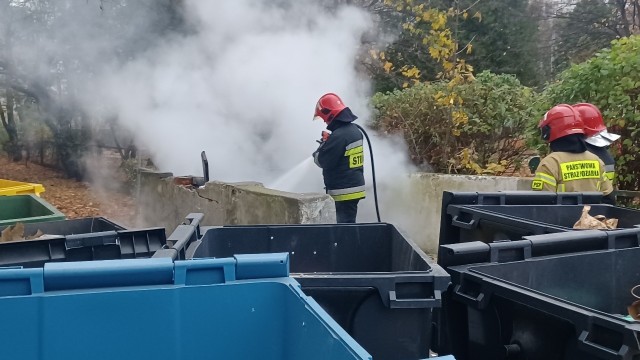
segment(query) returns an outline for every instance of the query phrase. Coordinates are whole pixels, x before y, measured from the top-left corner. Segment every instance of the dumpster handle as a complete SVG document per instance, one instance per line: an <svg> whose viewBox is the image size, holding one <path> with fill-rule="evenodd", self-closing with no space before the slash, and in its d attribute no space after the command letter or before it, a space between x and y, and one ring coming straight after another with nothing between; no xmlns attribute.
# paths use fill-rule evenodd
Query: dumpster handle
<svg viewBox="0 0 640 360"><path fill-rule="evenodd" d="M457 284L454 288L454 294L474 304L475 305L479 305L482 301L484 298L484 293L480 293L476 296L473 296L466 294L462 291L461 290L462 286Z"/></svg>
<svg viewBox="0 0 640 360"><path fill-rule="evenodd" d="M612 358L624 358L629 351L629 347L623 344L620 349L616 350L594 342L588 340L590 333L589 331L583 330L579 337L579 342L585 346L590 347L596 350L602 354L602 355L606 354Z"/></svg>
<svg viewBox="0 0 640 360"><path fill-rule="evenodd" d="M204 217L204 213L189 213L185 218L186 221L182 224L186 225L199 226L202 221Z"/></svg>
<svg viewBox="0 0 640 360"><path fill-rule="evenodd" d="M200 231L200 223L203 221L204 215L203 213L191 213L186 216L185 221L182 225L190 225L195 227L195 231L196 237L197 238L199 239L202 235Z"/></svg>
<svg viewBox="0 0 640 360"><path fill-rule="evenodd" d="M389 301L391 309L406 308L433 308L441 306L441 290L435 290L433 298L421 299L417 298L413 299L408 298L398 299L395 289L394 290L389 291Z"/></svg>
<svg viewBox="0 0 640 360"><path fill-rule="evenodd" d="M118 231L105 231L103 232L98 232L89 234L69 235L65 237L65 246L66 250L78 249L88 247L102 246L115 245L119 246L120 244L118 235Z"/></svg>
<svg viewBox="0 0 640 360"><path fill-rule="evenodd" d="M455 215L452 220L452 225L462 228L467 229L471 229L475 228L476 220L472 219L468 222L466 222L459 220L459 215Z"/></svg>

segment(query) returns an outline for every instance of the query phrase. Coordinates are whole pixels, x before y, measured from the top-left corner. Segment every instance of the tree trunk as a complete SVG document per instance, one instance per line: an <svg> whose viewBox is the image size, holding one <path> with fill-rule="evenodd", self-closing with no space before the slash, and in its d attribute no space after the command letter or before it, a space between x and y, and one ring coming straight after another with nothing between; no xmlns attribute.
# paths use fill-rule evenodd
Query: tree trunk
<svg viewBox="0 0 640 360"><path fill-rule="evenodd" d="M128 159L126 152L123 149L118 140L117 135L115 128L115 120L110 120L108 123L112 134L115 145L123 161Z"/></svg>
<svg viewBox="0 0 640 360"><path fill-rule="evenodd" d="M8 135L8 141L4 148L13 162L21 161L22 157L22 153L20 145L20 141L14 114L14 99L12 89L7 88L5 92L6 96L6 115L0 108L0 115L2 123Z"/></svg>
<svg viewBox="0 0 640 360"><path fill-rule="evenodd" d="M631 35L631 27L629 21L627 17L627 10L628 0L617 0L616 3L619 14L621 24L620 35L623 37L627 37Z"/></svg>
<svg viewBox="0 0 640 360"><path fill-rule="evenodd" d="M629 9L627 12L627 14L631 20L631 33L634 34L640 34L640 1L638 0L634 0L630 6L629 4Z"/></svg>

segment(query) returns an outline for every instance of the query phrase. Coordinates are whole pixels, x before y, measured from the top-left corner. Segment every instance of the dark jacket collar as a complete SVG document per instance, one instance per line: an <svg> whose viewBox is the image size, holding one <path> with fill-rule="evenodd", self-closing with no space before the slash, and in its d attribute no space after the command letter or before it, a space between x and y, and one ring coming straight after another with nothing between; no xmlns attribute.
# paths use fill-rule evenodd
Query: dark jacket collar
<svg viewBox="0 0 640 360"><path fill-rule="evenodd" d="M550 143L550 147L553 152L583 153L587 151L587 148L585 140L584 135L580 134L573 134L557 139Z"/></svg>
<svg viewBox="0 0 640 360"><path fill-rule="evenodd" d="M358 117L352 113L352 111L347 107L340 112L327 127L328 130L333 131L343 125L347 123L350 123L356 120Z"/></svg>

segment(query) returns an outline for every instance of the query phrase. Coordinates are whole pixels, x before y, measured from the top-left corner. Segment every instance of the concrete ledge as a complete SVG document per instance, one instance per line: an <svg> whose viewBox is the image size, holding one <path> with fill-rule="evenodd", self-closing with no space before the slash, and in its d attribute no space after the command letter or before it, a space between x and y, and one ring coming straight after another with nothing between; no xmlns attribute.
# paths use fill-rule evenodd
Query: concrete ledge
<svg viewBox="0 0 640 360"><path fill-rule="evenodd" d="M142 172L140 199L138 203L142 226L163 226L172 230L184 220L184 216L192 212L200 212L205 214L203 225L211 226L228 225L280 224L319 224L336 222L334 203L330 196L323 194L298 194L269 189L257 182L227 183L212 181L199 188L174 185L174 177L169 173ZM443 191L491 192L513 190L530 190L531 178L454 175L427 173L418 173L407 176L399 176L392 181L378 184L380 207L383 221L396 225L430 255L437 253ZM375 222L373 197L369 196L359 207L358 221L363 222Z"/></svg>
<svg viewBox="0 0 640 360"><path fill-rule="evenodd" d="M491 192L513 190L530 190L531 178L483 176L455 175L428 173L417 173L399 180L391 186L389 185L379 190L381 199L380 203L383 220L394 224L403 229L411 239L417 243L424 251L430 254L436 254L438 247L442 199L443 191L450 191Z"/></svg>
<svg viewBox="0 0 640 360"><path fill-rule="evenodd" d="M142 172L140 197L137 203L142 224L146 226L163 226L171 230L181 223L187 214L193 212L200 212L205 214L203 225L244 225L267 224L302 224L335 223L335 209L333 201L330 196L323 194L298 194L283 192L265 188L262 184L254 182L228 183L212 181L199 188L175 185L171 174L149 172Z"/></svg>

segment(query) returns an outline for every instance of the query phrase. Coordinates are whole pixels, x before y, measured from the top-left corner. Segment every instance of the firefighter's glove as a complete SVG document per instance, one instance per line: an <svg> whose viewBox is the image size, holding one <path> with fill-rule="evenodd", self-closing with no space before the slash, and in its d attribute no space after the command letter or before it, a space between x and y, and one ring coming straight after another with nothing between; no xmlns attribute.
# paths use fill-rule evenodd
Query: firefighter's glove
<svg viewBox="0 0 640 360"><path fill-rule="evenodd" d="M322 131L321 135L321 139L316 141L320 144L322 144L328 140L330 135L330 132L326 131Z"/></svg>

